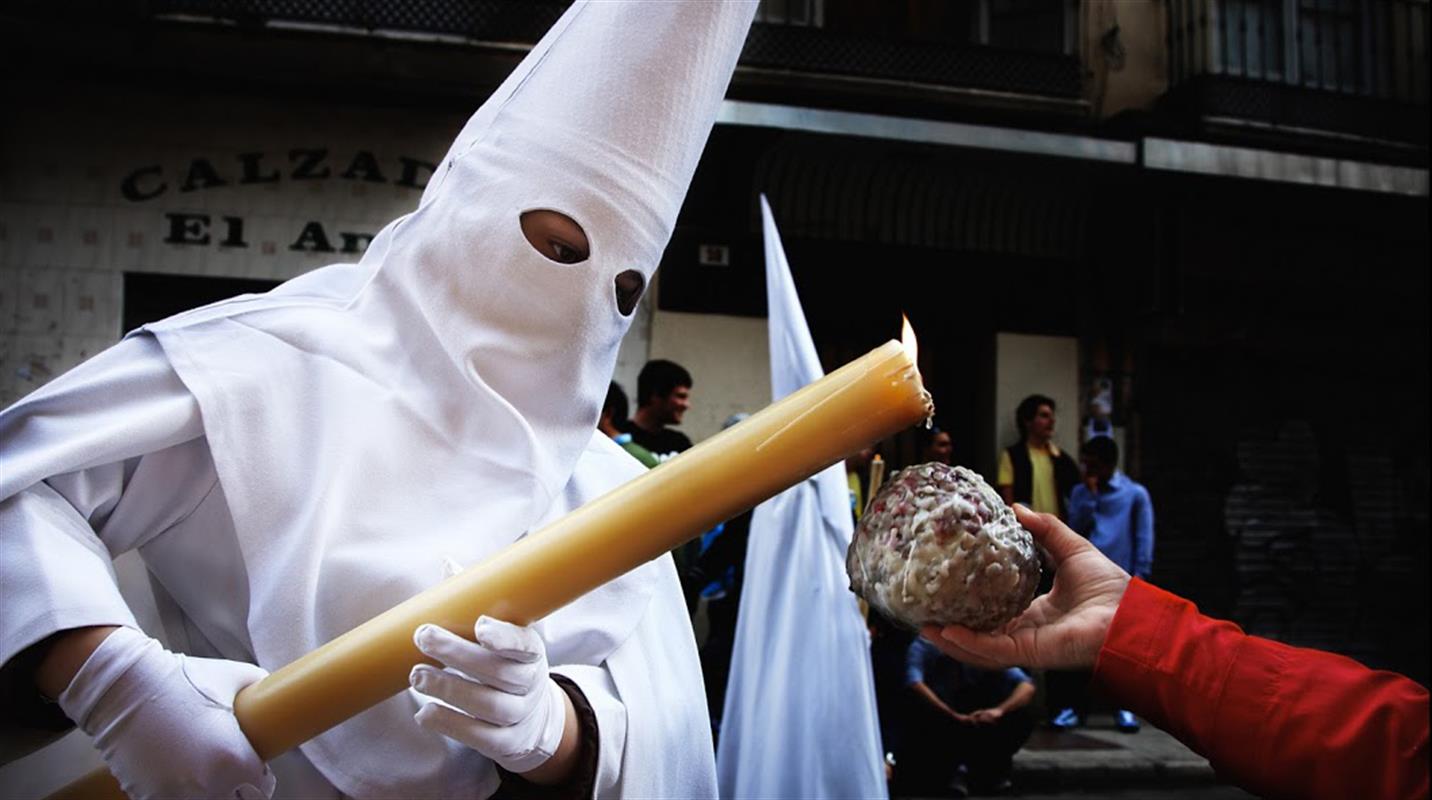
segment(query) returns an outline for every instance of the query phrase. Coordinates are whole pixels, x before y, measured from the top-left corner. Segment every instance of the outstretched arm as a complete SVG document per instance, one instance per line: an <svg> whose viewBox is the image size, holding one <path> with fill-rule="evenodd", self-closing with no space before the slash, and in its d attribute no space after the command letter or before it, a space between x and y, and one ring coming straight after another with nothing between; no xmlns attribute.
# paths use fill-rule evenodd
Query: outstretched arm
<svg viewBox="0 0 1432 800"><path fill-rule="evenodd" d="M954 658L989 668L1017 664L1034 667L1094 667L1094 680L1117 704L1137 712L1207 757L1221 775L1261 795L1317 798L1368 797L1428 798L1429 695L1425 688L1402 676L1370 669L1339 655L1293 647L1247 635L1231 623L1204 617L1191 603L1129 576L1052 516L1015 508L1020 521L1051 554L1056 570L1054 588L1000 633L980 634L958 626L925 629L923 634Z"/></svg>
<svg viewBox="0 0 1432 800"><path fill-rule="evenodd" d="M1234 624L1200 615L1193 604L1137 579L1131 583L1097 660L1094 682L1117 703L1134 710L1207 757L1222 776L1261 795L1316 798L1372 797L1423 798L1428 797L1428 690L1395 673L1372 670L1348 658L1246 635Z"/></svg>

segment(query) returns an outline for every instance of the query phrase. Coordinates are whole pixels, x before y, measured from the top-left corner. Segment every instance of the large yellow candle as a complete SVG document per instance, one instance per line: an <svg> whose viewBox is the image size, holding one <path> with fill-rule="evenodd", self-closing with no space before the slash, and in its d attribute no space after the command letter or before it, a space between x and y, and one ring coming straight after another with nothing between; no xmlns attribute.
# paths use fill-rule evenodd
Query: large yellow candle
<svg viewBox="0 0 1432 800"><path fill-rule="evenodd" d="M808 477L859 448L928 418L934 410L915 366L913 348L891 341L667 462L522 539L480 563L320 647L239 693L234 705L240 725L262 758L269 760L407 687L410 667L425 659L412 642L413 631L421 624L434 623L470 638L474 620L483 614L525 625Z"/></svg>

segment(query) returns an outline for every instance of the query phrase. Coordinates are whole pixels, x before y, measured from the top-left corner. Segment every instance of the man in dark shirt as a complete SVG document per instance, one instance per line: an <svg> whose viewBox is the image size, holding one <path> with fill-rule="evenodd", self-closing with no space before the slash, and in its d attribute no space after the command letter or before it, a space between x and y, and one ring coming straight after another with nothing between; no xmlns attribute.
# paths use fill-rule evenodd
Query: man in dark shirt
<svg viewBox="0 0 1432 800"><path fill-rule="evenodd" d="M968 790L959 769L963 767L971 788L982 793L1008 791L1013 757L1032 733L1033 721L1027 709L1036 692L1031 678L1019 668L989 671L965 665L944 655L931 643L917 636L907 650L905 684L911 692L905 753L897 763L897 772L908 791L951 791L962 797Z"/></svg>
<svg viewBox="0 0 1432 800"><path fill-rule="evenodd" d="M683 416L690 407L690 392L693 382L689 372L674 362L658 359L647 362L638 375L638 409L621 428L632 435L633 441L652 453L661 461L692 447L692 442L683 434L666 426L680 424Z"/></svg>

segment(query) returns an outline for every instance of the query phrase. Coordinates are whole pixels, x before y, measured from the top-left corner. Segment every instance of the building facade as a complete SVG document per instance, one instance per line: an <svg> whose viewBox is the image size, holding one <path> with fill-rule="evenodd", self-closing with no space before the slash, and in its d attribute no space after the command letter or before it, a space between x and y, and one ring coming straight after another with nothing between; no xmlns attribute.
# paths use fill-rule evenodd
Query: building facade
<svg viewBox="0 0 1432 800"><path fill-rule="evenodd" d="M1259 633L1336 650L1427 680L1428 4L1425 0L980 0L968 3L765 0L659 275L623 348L617 376L630 392L646 357L674 357L696 374L693 439L713 433L728 414L760 407L769 400L758 196L769 195L823 360L830 369L895 335L903 311L922 337L922 367L960 460L991 475L998 448L1013 439L1013 403L1034 390L1060 401L1060 443L1076 449L1092 397L1105 396L1128 471L1150 486L1158 512L1156 580ZM3 18L7 120L0 137L0 402L9 404L148 320L241 291L259 291L322 264L356 259L381 225L412 208L451 136L563 9L563 2L157 0L137 3L12 3ZM887 443L896 460L910 457L909 441Z"/></svg>

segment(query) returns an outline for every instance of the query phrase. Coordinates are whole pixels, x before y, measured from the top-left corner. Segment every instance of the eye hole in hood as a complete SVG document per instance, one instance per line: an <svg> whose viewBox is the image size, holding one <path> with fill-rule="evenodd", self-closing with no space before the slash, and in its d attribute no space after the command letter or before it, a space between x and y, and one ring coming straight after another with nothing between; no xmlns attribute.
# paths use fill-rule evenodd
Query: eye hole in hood
<svg viewBox="0 0 1432 800"><path fill-rule="evenodd" d="M534 209L522 213L520 219L521 228L530 245L545 258L560 264L575 264L587 260L591 252L587 237L581 226L568 215L549 209Z"/></svg>
<svg viewBox="0 0 1432 800"><path fill-rule="evenodd" d="M633 312L643 293L645 285L645 278L641 273L635 270L627 270L617 275L614 279L618 309L622 316L630 316Z"/></svg>

